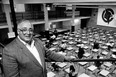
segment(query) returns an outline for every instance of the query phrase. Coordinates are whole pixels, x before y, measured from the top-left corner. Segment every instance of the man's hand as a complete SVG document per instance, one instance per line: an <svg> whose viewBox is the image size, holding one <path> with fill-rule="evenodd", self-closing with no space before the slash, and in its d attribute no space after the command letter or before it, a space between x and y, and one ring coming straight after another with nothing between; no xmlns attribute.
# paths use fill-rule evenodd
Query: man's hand
<svg viewBox="0 0 116 77"><path fill-rule="evenodd" d="M68 62L72 62L77 59L73 56L65 56L65 57L64 61Z"/></svg>

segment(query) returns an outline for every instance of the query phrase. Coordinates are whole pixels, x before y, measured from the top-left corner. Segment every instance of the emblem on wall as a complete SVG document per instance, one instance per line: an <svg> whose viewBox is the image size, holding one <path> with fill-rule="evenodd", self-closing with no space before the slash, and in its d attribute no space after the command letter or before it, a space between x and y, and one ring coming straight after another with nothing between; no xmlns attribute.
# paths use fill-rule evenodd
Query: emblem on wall
<svg viewBox="0 0 116 77"><path fill-rule="evenodd" d="M107 9L103 10L102 14L102 18L104 22L108 23L108 24L113 20L114 12L111 8L105 8Z"/></svg>

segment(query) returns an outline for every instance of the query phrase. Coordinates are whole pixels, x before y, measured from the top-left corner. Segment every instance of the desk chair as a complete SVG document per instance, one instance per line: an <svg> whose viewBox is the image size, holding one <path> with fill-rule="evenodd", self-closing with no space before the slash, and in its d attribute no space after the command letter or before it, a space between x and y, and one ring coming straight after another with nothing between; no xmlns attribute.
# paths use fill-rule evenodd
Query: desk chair
<svg viewBox="0 0 116 77"><path fill-rule="evenodd" d="M57 37L58 36L58 32L56 28L55 29L53 32L53 34Z"/></svg>
<svg viewBox="0 0 116 77"><path fill-rule="evenodd" d="M108 50L110 51L113 47L109 45L108 46Z"/></svg>

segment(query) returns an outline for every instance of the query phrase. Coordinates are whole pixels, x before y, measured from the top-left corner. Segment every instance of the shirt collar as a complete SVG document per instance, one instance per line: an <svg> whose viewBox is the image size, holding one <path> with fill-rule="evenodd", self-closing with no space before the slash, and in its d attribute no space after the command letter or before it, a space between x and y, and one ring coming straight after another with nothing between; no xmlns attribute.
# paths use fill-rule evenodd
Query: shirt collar
<svg viewBox="0 0 116 77"><path fill-rule="evenodd" d="M24 41L18 36L18 39L25 45L30 45ZM35 42L36 41L32 40L31 47L33 47Z"/></svg>

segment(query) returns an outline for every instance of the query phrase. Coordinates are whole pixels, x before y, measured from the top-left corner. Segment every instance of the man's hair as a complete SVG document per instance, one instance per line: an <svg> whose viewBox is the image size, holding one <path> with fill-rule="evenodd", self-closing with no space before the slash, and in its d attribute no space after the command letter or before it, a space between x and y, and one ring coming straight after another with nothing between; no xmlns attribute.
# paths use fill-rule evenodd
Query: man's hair
<svg viewBox="0 0 116 77"><path fill-rule="evenodd" d="M23 19L17 22L18 25L17 28L18 29L21 27L22 23L26 22L30 22L30 20Z"/></svg>

